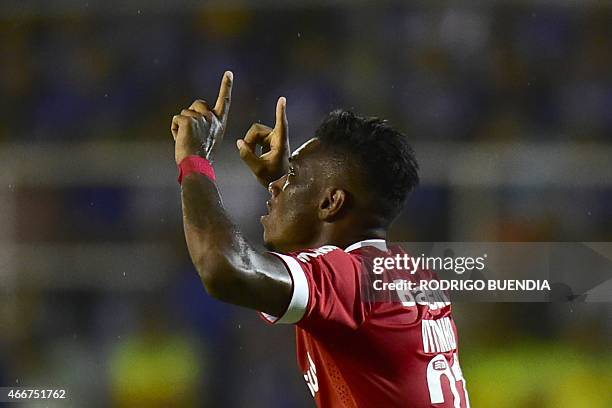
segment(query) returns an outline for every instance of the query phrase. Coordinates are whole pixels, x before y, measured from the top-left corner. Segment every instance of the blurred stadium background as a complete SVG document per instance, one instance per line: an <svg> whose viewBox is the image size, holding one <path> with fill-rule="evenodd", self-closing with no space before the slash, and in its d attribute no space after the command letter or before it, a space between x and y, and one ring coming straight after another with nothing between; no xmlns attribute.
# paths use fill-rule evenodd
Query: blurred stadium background
<svg viewBox="0 0 612 408"><path fill-rule="evenodd" d="M171 116L198 96L214 101L222 71L232 69L236 76L229 130L218 163L218 178L226 207L253 242L261 242L259 220L267 194L239 162L233 143L255 121L272 124L276 97L287 95L292 147L309 138L323 115L334 107L353 107L357 112L385 117L409 134L422 164L422 183L394 228L395 241L612 241L612 5L607 1L376 2L188 1L21 1L0 4L0 386L64 386L73 397L65 406L86 407L307 407L313 404L295 364L293 328L269 328L252 313L208 299L190 263L182 235L180 205L169 125ZM463 363L473 407L612 407L612 309L609 303L565 304L457 304Z"/></svg>

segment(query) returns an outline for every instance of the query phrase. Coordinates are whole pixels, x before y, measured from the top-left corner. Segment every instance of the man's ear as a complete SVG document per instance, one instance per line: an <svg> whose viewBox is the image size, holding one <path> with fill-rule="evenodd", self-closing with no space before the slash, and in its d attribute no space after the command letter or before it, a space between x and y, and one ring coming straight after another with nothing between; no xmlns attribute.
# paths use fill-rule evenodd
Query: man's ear
<svg viewBox="0 0 612 408"><path fill-rule="evenodd" d="M346 207L348 199L348 195L346 191L342 189L334 187L328 187L324 192L319 205L319 219L323 221L330 221L337 217L342 210Z"/></svg>

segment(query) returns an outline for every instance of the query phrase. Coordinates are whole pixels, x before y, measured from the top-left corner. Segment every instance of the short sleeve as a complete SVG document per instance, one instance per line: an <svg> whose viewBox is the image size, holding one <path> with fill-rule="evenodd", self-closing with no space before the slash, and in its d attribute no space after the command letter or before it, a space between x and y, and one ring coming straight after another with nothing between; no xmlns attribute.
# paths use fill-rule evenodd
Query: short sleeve
<svg viewBox="0 0 612 408"><path fill-rule="evenodd" d="M295 323L304 330L311 331L329 331L335 328L345 328L354 329L360 326L365 319L365 306L361 298L360 282L362 269L360 260L356 257L335 246L325 246L320 248L297 253L283 254L272 253L282 260L290 273L293 281L293 287L291 300L285 313L282 317L278 318L262 314L265 319L272 323Z"/></svg>
<svg viewBox="0 0 612 408"><path fill-rule="evenodd" d="M300 265L298 261L295 257L274 252L269 252L278 257L284 264L287 269L292 280L292 292L290 301L283 315L279 317L260 312L261 317L268 322L273 324L280 323L290 324L299 322L304 315L307 309L309 297L309 286L304 269Z"/></svg>

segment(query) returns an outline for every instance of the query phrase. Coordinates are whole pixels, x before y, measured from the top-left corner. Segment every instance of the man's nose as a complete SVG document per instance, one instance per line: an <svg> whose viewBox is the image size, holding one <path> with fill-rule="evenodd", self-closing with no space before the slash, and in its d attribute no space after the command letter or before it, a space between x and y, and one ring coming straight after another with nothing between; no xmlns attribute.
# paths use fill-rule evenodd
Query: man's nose
<svg viewBox="0 0 612 408"><path fill-rule="evenodd" d="M269 184L268 189L272 197L276 197L282 190L282 187L284 184L287 176L285 175L274 181Z"/></svg>

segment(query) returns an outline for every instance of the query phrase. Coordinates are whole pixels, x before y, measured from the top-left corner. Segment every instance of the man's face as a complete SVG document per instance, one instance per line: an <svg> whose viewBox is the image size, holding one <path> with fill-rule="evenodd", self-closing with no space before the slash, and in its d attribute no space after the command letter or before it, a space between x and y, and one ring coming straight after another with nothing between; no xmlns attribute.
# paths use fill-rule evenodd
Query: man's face
<svg viewBox="0 0 612 408"><path fill-rule="evenodd" d="M278 251L287 252L308 247L318 235L321 225L318 215L319 197L321 190L321 161L316 159L317 153L320 149L320 142L314 137L296 150L291 156L288 174L270 184L271 197L267 203L269 213L260 219L264 228L264 241L267 247Z"/></svg>

